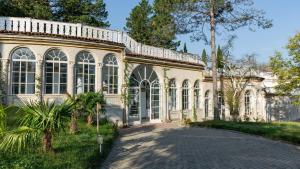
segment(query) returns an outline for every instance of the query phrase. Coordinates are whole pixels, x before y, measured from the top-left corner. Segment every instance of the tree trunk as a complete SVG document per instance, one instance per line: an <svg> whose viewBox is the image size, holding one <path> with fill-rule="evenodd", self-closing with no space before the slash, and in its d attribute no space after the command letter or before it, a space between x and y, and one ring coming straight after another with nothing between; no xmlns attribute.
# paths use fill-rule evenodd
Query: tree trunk
<svg viewBox="0 0 300 169"><path fill-rule="evenodd" d="M91 126L93 123L93 114L92 116L91 114L87 116L87 125Z"/></svg>
<svg viewBox="0 0 300 169"><path fill-rule="evenodd" d="M52 150L52 134L49 130L45 130L44 132L43 141L43 150L44 152L48 152Z"/></svg>
<svg viewBox="0 0 300 169"><path fill-rule="evenodd" d="M218 89L217 84L217 61L216 54L215 35L215 27L216 29L215 20L215 4L216 6L215 0L210 0L210 20L211 44L211 48L212 66L212 70L213 88L213 106L214 120L218 120L221 118L219 118L220 116L218 110L218 98L217 93Z"/></svg>
<svg viewBox="0 0 300 169"><path fill-rule="evenodd" d="M76 133L78 129L77 120L77 112L74 111L72 114L70 125L70 132L71 134L75 134Z"/></svg>

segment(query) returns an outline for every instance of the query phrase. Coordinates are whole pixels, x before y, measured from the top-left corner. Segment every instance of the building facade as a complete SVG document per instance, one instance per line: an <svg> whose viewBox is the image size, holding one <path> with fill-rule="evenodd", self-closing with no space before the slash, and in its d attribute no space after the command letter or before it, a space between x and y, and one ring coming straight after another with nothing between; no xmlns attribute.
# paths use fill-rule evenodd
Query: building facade
<svg viewBox="0 0 300 169"><path fill-rule="evenodd" d="M212 106L212 83L211 78L205 70L205 64L199 60L199 56L141 44L131 38L123 32L93 27L77 24L39 20L27 18L0 17L0 43L1 65L1 89L6 104L21 104L25 101L42 99L61 103L67 98L66 93L74 95L86 92L103 91L106 99L106 116L111 120L120 124L134 124L163 122L173 120L179 120L184 117L199 121L213 119ZM265 90L264 82L265 78L255 78L246 89L242 102L241 113L247 113L254 119L271 120L269 111L273 111L271 101L266 98L268 94ZM226 104L220 106L222 119L230 119L230 114Z"/></svg>

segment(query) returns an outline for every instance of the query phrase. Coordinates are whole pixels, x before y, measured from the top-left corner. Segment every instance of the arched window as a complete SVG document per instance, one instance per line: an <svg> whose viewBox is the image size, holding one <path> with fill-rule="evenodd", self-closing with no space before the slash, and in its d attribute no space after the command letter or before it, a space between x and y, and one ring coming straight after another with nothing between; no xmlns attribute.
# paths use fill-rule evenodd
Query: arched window
<svg viewBox="0 0 300 169"><path fill-rule="evenodd" d="M63 94L67 92L67 57L61 50L57 49L51 49L46 53L45 58L45 76L46 78L45 83L45 93L48 94Z"/></svg>
<svg viewBox="0 0 300 169"><path fill-rule="evenodd" d="M76 59L76 93L78 94L88 92L94 92L95 90L95 61L93 57L89 52L83 51L79 53L78 52Z"/></svg>
<svg viewBox="0 0 300 169"><path fill-rule="evenodd" d="M251 97L250 92L248 89L245 93L245 112L246 114L250 114L251 112L250 106L251 102Z"/></svg>
<svg viewBox="0 0 300 169"><path fill-rule="evenodd" d="M103 71L103 86L105 90L106 90L108 94L117 94L118 92L118 65L117 60L115 56L111 54L110 54L106 56L105 57L103 63L104 64Z"/></svg>
<svg viewBox="0 0 300 169"><path fill-rule="evenodd" d="M175 79L171 79L173 80L170 80L169 85L169 110L173 111L176 110L176 89L177 91Z"/></svg>
<svg viewBox="0 0 300 169"><path fill-rule="evenodd" d="M182 85L182 109L184 110L188 110L189 108L189 87L188 80L184 80L183 84Z"/></svg>
<svg viewBox="0 0 300 169"><path fill-rule="evenodd" d="M205 93L205 106L204 104L205 110L205 117L208 117L209 109L209 104L210 96L209 98L210 93L208 89Z"/></svg>
<svg viewBox="0 0 300 169"><path fill-rule="evenodd" d="M194 100L195 108L198 109L200 108L200 87L199 80L197 80L194 85Z"/></svg>
<svg viewBox="0 0 300 169"><path fill-rule="evenodd" d="M23 47L15 50L12 54L12 72L11 76L12 86L12 94L34 94L35 92L35 74L36 64L35 57L33 53L30 49Z"/></svg>

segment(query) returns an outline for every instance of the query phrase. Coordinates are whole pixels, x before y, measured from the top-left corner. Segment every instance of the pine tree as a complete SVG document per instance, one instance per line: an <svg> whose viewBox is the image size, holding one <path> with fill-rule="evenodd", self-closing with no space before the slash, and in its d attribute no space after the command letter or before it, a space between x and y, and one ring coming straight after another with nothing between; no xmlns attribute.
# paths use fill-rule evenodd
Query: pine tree
<svg viewBox="0 0 300 169"><path fill-rule="evenodd" d="M185 53L188 53L187 47L185 42L184 44L183 49L184 54Z"/></svg>
<svg viewBox="0 0 300 169"><path fill-rule="evenodd" d="M220 47L221 46L218 46L217 53L217 68L219 69L223 69L224 67L224 61L223 63L224 60L223 53Z"/></svg>
<svg viewBox="0 0 300 169"><path fill-rule="evenodd" d="M205 48L204 50L203 48L201 60L207 65L208 58L206 52Z"/></svg>
<svg viewBox="0 0 300 169"><path fill-rule="evenodd" d="M55 19L58 20L66 22L80 23L93 26L104 27L109 27L110 25L108 21L107 22L108 13L106 10L106 6L103 0L58 0L55 4Z"/></svg>
<svg viewBox="0 0 300 169"><path fill-rule="evenodd" d="M152 31L151 40L151 45L159 47L162 47L176 50L179 45L180 45L180 41L175 41L176 39L177 28L175 23L174 18L172 15L174 8L173 3L174 5L174 0L155 0L153 6L153 10L154 14L151 19L151 27Z"/></svg>
<svg viewBox="0 0 300 169"><path fill-rule="evenodd" d="M29 17L39 19L46 19L48 20L53 18L52 12L49 0L4 0L0 0L0 16L22 17Z"/></svg>
<svg viewBox="0 0 300 169"><path fill-rule="evenodd" d="M150 20L150 16L152 13L152 9L150 5L149 4L148 0L142 0L131 12L129 17L125 19L127 20L127 21L125 29L129 34L132 38L141 43L147 44L149 45L151 44L150 40L151 34Z"/></svg>

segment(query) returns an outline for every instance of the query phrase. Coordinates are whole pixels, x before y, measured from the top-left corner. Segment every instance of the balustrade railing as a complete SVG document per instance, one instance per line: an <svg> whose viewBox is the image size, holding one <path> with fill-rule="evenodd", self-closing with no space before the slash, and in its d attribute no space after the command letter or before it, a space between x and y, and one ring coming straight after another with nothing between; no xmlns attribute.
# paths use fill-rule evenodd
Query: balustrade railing
<svg viewBox="0 0 300 169"><path fill-rule="evenodd" d="M0 30L12 31L17 32L25 32L40 33L62 35L76 37L80 37L101 40L113 42L120 43L124 44L129 52L142 55L163 58L174 60L184 61L194 63L204 63L200 61L198 55L183 53L172 50L146 45L139 43L130 37L127 33L120 31L88 26L81 24L60 22L54 21L41 20L29 18L7 17L0 17Z"/></svg>

